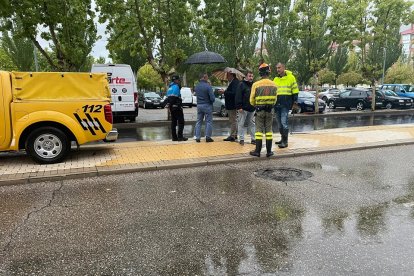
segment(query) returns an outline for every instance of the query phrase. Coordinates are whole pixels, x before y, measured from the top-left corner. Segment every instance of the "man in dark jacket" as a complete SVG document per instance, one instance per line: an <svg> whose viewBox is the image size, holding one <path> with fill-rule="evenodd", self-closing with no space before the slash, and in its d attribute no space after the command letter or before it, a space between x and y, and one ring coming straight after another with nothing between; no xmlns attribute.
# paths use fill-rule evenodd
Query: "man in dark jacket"
<svg viewBox="0 0 414 276"><path fill-rule="evenodd" d="M237 90L239 85L239 81L236 77L236 74L232 73L227 73L227 78L229 82L229 84L227 88L224 93L225 99L225 107L227 111L229 116L230 130L230 134L226 139L225 137L224 141L235 141L237 137L237 112L235 102L235 98Z"/></svg>
<svg viewBox="0 0 414 276"><path fill-rule="evenodd" d="M250 70L246 75L246 76L242 82L240 82L239 87L236 94L236 108L238 112L238 129L239 141L240 145L244 145L244 134L246 130L246 125L250 133L251 139L251 143L255 145L255 128L254 115L255 107L250 104L250 95L254 77L252 72Z"/></svg>
<svg viewBox="0 0 414 276"><path fill-rule="evenodd" d="M167 92L167 97L166 101L171 115L171 123L172 141L186 141L189 139L183 136L184 122L184 118L182 105L182 101L180 91L181 87L180 83L180 79L178 75L173 75L171 81L172 81ZM178 136L176 129L178 123Z"/></svg>

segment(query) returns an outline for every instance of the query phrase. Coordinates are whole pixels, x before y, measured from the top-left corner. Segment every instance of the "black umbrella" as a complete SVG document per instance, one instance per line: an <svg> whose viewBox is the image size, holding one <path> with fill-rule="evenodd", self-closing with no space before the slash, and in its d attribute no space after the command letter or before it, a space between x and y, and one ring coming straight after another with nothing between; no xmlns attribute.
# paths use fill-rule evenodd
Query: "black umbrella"
<svg viewBox="0 0 414 276"><path fill-rule="evenodd" d="M208 51L204 51L202 52L196 53L190 56L185 62L185 64L208 64L221 63L225 63L226 61L223 56L217 53Z"/></svg>

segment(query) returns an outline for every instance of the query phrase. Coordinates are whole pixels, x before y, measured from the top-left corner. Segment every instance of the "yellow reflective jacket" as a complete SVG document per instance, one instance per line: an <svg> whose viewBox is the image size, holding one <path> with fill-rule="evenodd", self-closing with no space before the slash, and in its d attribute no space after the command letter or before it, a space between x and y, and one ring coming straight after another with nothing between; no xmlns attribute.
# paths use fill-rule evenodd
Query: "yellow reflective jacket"
<svg viewBox="0 0 414 276"><path fill-rule="evenodd" d="M296 79L291 71L285 70L285 76L281 77L278 76L274 78L273 82L277 85L278 89L278 96L285 95L291 96L299 93L298 85L297 84Z"/></svg>
<svg viewBox="0 0 414 276"><path fill-rule="evenodd" d="M250 104L254 106L275 105L276 102L277 92L278 89L274 82L268 79L263 79L254 83L251 90L250 99Z"/></svg>

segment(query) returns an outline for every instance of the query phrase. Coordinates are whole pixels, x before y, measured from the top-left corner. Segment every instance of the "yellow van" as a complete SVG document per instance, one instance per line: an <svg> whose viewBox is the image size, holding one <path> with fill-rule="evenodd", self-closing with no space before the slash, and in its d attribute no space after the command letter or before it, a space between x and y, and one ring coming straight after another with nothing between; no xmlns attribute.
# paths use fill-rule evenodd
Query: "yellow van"
<svg viewBox="0 0 414 276"><path fill-rule="evenodd" d="M47 164L61 162L70 151L72 140L79 145L98 140L115 141L118 136L117 130L112 128L112 114L108 82L105 74L97 73L71 73L49 72L36 73L24 72L10 72L0 71L0 151L17 151L23 149L37 162Z"/></svg>

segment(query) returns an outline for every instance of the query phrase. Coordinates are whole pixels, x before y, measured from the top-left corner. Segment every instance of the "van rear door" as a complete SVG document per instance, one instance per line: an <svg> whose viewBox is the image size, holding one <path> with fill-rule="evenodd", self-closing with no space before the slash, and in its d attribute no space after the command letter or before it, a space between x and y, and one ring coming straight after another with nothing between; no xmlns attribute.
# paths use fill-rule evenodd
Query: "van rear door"
<svg viewBox="0 0 414 276"><path fill-rule="evenodd" d="M92 68L92 72L103 72L107 74L110 88L111 92L112 104L112 110L115 114L117 113L130 112L135 112L135 106L134 93L137 88L134 88L135 82L134 76L131 68L129 65L121 64L108 64L104 65L94 64Z"/></svg>

